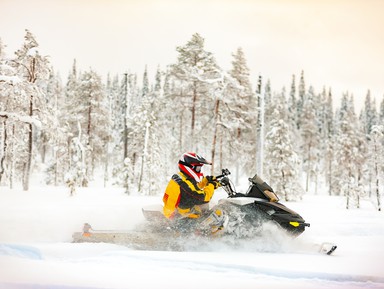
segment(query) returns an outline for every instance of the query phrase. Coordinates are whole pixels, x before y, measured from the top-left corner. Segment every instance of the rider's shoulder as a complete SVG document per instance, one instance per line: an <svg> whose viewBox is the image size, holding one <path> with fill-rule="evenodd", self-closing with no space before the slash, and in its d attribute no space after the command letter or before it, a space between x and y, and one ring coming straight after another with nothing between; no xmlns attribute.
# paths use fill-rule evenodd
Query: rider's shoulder
<svg viewBox="0 0 384 289"><path fill-rule="evenodd" d="M177 182L182 181L182 176L180 175L181 173L177 174L175 174L172 176L172 180L176 181Z"/></svg>

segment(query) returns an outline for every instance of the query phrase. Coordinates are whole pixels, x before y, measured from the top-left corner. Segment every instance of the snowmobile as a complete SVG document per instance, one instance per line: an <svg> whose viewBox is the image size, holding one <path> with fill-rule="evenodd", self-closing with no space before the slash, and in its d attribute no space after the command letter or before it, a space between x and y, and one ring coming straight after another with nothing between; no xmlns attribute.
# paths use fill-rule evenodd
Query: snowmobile
<svg viewBox="0 0 384 289"><path fill-rule="evenodd" d="M178 222L170 222L162 215L162 206L143 208L143 213L150 226L153 230L160 231L164 230L201 235L209 237L215 235L230 235L236 238L247 238L262 234L264 226L264 224L272 222L290 235L295 237L304 232L305 228L311 226L299 214L279 202L279 199L270 186L257 175L249 179L250 185L245 194L236 192L233 184L228 177L231 172L227 169L223 169L222 174L216 177L222 188L227 192L228 197L221 200L201 217L201 221L191 220L187 218L179 220Z"/></svg>
<svg viewBox="0 0 384 289"><path fill-rule="evenodd" d="M181 218L177 221L169 221L163 214L161 205L148 206L142 209L146 222L139 230L131 231L121 231L93 230L88 223L84 224L83 232L73 234L73 242L104 242L124 244L131 246L136 249L165 250L183 250L182 246L183 240L202 240L224 238L228 236L233 240L241 240L262 235L267 224L274 226L291 236L295 237L304 232L305 228L311 226L299 214L280 203L279 199L270 186L257 175L249 179L250 185L246 193L238 193L229 178L230 173L228 169L223 169L222 174L216 177L222 188L227 192L228 197L219 201L216 205L203 211L203 216L198 219Z"/></svg>

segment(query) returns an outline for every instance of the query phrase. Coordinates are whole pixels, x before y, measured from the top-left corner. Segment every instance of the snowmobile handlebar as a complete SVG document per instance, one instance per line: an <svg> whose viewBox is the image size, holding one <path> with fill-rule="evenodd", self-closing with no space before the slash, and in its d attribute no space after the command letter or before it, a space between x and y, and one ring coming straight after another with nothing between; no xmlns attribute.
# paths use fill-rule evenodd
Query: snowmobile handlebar
<svg viewBox="0 0 384 289"><path fill-rule="evenodd" d="M216 179L219 179L227 176L231 174L229 170L227 169L222 169L222 174L217 176L216 175Z"/></svg>
<svg viewBox="0 0 384 289"><path fill-rule="evenodd" d="M232 195L236 194L235 189L232 187L231 182L227 176L231 174L229 170L227 169L222 169L222 174L217 176L216 177L216 178L219 182L222 188L226 191L229 196L234 196Z"/></svg>

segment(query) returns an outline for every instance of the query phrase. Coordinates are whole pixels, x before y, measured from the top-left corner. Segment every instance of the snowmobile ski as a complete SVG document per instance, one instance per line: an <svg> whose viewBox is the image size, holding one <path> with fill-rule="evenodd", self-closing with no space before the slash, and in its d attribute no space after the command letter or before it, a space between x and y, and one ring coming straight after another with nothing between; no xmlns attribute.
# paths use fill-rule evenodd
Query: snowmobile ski
<svg viewBox="0 0 384 289"><path fill-rule="evenodd" d="M319 253L326 254L326 255L330 255L337 249L337 245L336 245L333 243L327 242L325 242L320 245Z"/></svg>
<svg viewBox="0 0 384 289"><path fill-rule="evenodd" d="M89 223L85 223L82 232L77 232L73 233L72 238L73 238L72 243L109 243L121 245L128 246L134 249L141 250L172 250L177 251L182 250L178 247L177 243L169 242L169 239L159 234L154 234L149 232L143 231L107 230L97 230L93 229ZM175 236L170 236L170 238L177 238L176 234Z"/></svg>

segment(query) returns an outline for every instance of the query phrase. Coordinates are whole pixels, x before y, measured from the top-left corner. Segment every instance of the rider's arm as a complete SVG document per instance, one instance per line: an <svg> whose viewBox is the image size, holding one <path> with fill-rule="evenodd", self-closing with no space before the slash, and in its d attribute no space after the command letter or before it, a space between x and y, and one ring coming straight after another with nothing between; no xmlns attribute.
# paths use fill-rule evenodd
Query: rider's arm
<svg viewBox="0 0 384 289"><path fill-rule="evenodd" d="M213 184L212 183L208 183L208 181L206 177L204 177L202 181L198 183L197 182L198 187L202 190L202 194L204 194L204 202L209 202L211 199L214 193L214 189L215 189Z"/></svg>
<svg viewBox="0 0 384 289"><path fill-rule="evenodd" d="M180 188L178 184L173 180L170 180L166 189L163 199L164 204L163 211L164 216L168 218L172 218L174 216L176 208L177 207L180 200Z"/></svg>

